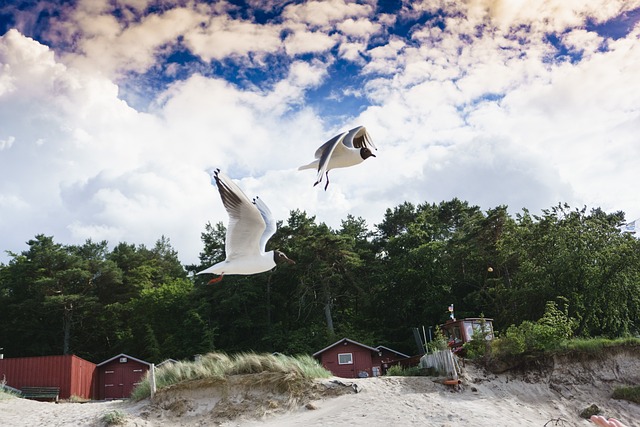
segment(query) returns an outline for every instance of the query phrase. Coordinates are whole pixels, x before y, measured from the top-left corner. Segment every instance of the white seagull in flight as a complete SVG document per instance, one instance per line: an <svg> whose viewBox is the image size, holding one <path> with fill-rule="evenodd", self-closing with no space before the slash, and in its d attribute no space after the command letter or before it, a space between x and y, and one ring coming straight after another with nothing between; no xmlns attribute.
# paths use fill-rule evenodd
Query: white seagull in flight
<svg viewBox="0 0 640 427"><path fill-rule="evenodd" d="M220 275L207 283L216 283L222 280L224 275L249 275L259 273L273 269L279 263L286 262L290 264L296 263L287 257L283 252L276 250L265 252L266 244L276 231L276 223L269 209L263 201L257 197L250 201L245 194L232 180L217 169L213 174L224 206L229 216L229 221L226 233L225 248L226 259L196 274L203 274L210 273Z"/></svg>
<svg viewBox="0 0 640 427"><path fill-rule="evenodd" d="M325 174L327 180L324 189L326 190L329 184L328 172L332 169L349 167L359 164L369 157L377 157L372 153L371 148L378 150L373 143L370 135L364 126L359 126L355 128L337 135L318 148L315 153L315 160L307 165L300 166L297 170L312 169L317 169L318 173L314 186L321 182Z"/></svg>

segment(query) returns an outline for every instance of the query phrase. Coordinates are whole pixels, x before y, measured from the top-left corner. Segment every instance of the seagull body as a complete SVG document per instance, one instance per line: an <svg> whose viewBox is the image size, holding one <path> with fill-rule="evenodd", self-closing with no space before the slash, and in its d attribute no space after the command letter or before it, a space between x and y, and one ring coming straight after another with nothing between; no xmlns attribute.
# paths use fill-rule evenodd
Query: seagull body
<svg viewBox="0 0 640 427"><path fill-rule="evenodd" d="M349 167L361 163L369 157L377 157L372 153L371 148L378 150L373 143L370 135L364 126L359 126L355 128L337 135L318 148L315 153L315 160L308 164L299 167L298 170L313 169L317 169L318 174L314 186L321 182L325 175L327 179L325 186L325 190L327 189L329 182L328 172L332 169Z"/></svg>
<svg viewBox="0 0 640 427"><path fill-rule="evenodd" d="M283 253L277 250L265 252L267 241L272 237L276 230L276 223L267 205L257 197L251 201L235 183L218 169L213 174L224 206L229 216L229 221L225 241L225 260L197 273L202 274L212 273L220 276L213 279L208 283L219 282L224 275L249 275L259 273L273 269L277 264L282 262L295 263Z"/></svg>

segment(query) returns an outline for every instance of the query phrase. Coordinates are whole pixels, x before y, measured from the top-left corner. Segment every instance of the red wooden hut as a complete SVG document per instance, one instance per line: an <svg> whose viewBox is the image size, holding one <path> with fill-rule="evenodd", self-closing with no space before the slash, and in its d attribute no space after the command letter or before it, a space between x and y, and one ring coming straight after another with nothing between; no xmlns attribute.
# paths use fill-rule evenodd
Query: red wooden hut
<svg viewBox="0 0 640 427"><path fill-rule="evenodd" d="M60 391L59 398L66 399L75 396L85 399L91 399L95 396L96 365L75 355L56 355L54 356L46 356L15 358L0 359L0 380L5 379L7 385L17 389L25 387L59 387Z"/></svg>
<svg viewBox="0 0 640 427"><path fill-rule="evenodd" d="M313 354L313 357L319 360L321 364L335 376L346 378L353 378L371 376L376 376L381 374L381 367L379 359L380 353L378 349L354 341L347 338L344 338ZM376 364L373 363L375 358Z"/></svg>
<svg viewBox="0 0 640 427"><path fill-rule="evenodd" d="M102 362L97 365L99 381L98 390L97 394L99 399L114 399L129 398L136 384L138 384L151 367L150 363L122 353Z"/></svg>
<svg viewBox="0 0 640 427"><path fill-rule="evenodd" d="M373 366L381 366L381 374L384 375L389 367L402 361L410 358L410 356L381 345L376 347L378 353L373 356ZM376 376L375 371L373 376Z"/></svg>

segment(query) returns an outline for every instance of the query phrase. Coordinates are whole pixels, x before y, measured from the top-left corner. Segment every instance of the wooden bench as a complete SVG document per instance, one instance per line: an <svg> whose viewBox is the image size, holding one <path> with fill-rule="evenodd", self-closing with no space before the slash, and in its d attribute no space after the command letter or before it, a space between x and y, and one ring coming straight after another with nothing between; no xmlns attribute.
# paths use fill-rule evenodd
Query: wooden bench
<svg viewBox="0 0 640 427"><path fill-rule="evenodd" d="M37 400L42 399L49 399L53 400L57 403L58 402L60 389L59 387L24 387L21 389L22 397L24 398Z"/></svg>

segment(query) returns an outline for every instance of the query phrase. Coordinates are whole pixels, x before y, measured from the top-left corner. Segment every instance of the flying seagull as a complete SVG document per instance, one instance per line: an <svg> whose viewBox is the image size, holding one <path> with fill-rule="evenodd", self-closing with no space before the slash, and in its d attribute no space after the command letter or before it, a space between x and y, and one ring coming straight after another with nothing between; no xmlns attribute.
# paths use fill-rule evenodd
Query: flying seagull
<svg viewBox="0 0 640 427"><path fill-rule="evenodd" d="M220 275L207 283L216 283L222 280L224 275L250 275L270 270L280 263L286 262L290 264L296 263L279 250L265 251L267 241L272 237L276 230L276 223L267 205L257 197L250 201L243 191L227 176L218 169L214 172L214 178L224 206L229 216L229 221L226 233L225 246L226 259L196 274L204 274L210 273Z"/></svg>
<svg viewBox="0 0 640 427"><path fill-rule="evenodd" d="M373 143L370 135L364 126L359 126L355 128L337 135L318 148L315 153L315 160L307 165L300 166L297 170L313 169L317 169L318 173L314 186L321 182L324 174L326 177L326 183L324 189L326 190L329 184L328 172L332 169L349 167L359 164L369 157L377 157L372 153L371 148L378 150Z"/></svg>

